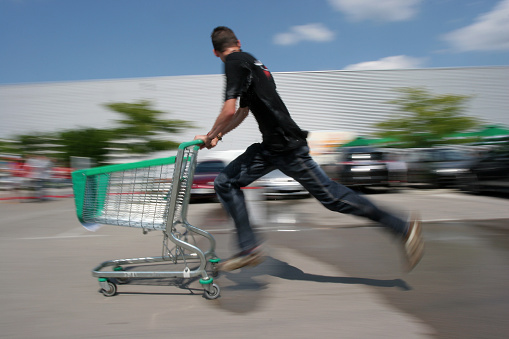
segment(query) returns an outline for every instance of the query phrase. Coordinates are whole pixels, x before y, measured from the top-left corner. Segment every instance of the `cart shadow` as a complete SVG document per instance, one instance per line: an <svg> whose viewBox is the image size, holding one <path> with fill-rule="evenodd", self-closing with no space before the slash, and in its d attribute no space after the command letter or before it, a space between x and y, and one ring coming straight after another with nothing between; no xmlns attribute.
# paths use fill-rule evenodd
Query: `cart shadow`
<svg viewBox="0 0 509 339"><path fill-rule="evenodd" d="M116 282L119 287L118 295L126 294L133 295L137 294L148 295L203 295L203 289L198 281L202 276L198 276L196 277L187 278L177 277L157 277L145 278L135 277L129 278L125 283L112 277L112 281ZM131 265L127 265L123 267L125 271L135 271L163 272L167 271L167 264L163 263L151 263L153 264ZM129 290L129 286L133 287L140 286L165 287L171 287L179 289L177 290L174 289L169 292L159 292L135 291ZM198 269L199 265L189 265L190 270L194 270ZM172 271L178 270L175 267ZM185 265L180 268L183 270Z"/></svg>
<svg viewBox="0 0 509 339"><path fill-rule="evenodd" d="M307 273L288 263L270 256L267 256L264 262L257 267L242 269L231 272L221 272L218 278L214 278L221 287L221 297L214 301L215 305L222 309L235 313L248 313L256 310L263 306L265 300L270 297L267 292L270 281L266 278L273 277L293 281L306 281L320 283L329 283L347 285L361 285L385 288L396 288L403 291L409 291L413 289L402 279L378 279L355 277L344 277L320 275ZM193 278L134 278L126 285L165 286L177 287L180 291L156 292L121 291L119 294L167 295L203 295L203 290L198 282L199 277ZM131 266L125 270L136 270L137 266Z"/></svg>
<svg viewBox="0 0 509 339"><path fill-rule="evenodd" d="M264 262L256 268L247 268L231 272L221 272L221 276L235 283L236 284L228 287L228 289L237 289L246 290L261 289L265 288L267 284L258 282L255 278L265 276L271 276L287 280L292 280L309 281L321 283L354 284L376 287L381 287L390 288L395 287L404 291L408 291L413 289L402 279L377 279L369 278L329 276L306 273L300 269L285 262L270 256L266 256ZM186 290L198 290L191 287L192 284L199 280L199 276L192 278L133 278L128 284L133 285L172 286ZM131 266L124 269L127 271L131 270L135 271L141 267L145 268L148 266Z"/></svg>
<svg viewBox="0 0 509 339"><path fill-rule="evenodd" d="M131 279L126 283L120 283L113 279L119 286L119 290L118 295L163 295L167 296L176 295L203 295L203 288L200 288L198 283L199 277L195 277L193 278L135 278ZM169 292L159 292L137 291L129 290L129 286L133 287L138 286L170 287L179 289ZM123 286L126 286L127 291Z"/></svg>

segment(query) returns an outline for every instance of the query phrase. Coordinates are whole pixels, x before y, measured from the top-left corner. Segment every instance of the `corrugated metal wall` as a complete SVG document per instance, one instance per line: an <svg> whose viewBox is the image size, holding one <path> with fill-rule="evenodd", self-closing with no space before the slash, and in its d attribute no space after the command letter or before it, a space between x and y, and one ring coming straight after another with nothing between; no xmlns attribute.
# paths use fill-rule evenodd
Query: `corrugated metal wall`
<svg viewBox="0 0 509 339"><path fill-rule="evenodd" d="M295 73L283 73L275 75L280 92L295 118L306 128L313 130L325 128L352 131L361 134L368 134L374 131L373 123L383 120L397 112L395 106L387 103L400 95L395 89L403 87L422 87L436 94L451 94L474 95L465 114L481 117L489 121L509 125L509 116L505 113L509 103L507 95L509 91L509 67L487 68L424 69L418 70L354 71L307 72Z"/></svg>
<svg viewBox="0 0 509 339"><path fill-rule="evenodd" d="M274 73L279 92L296 121L305 129L310 131L331 130L354 132L359 135L366 135L374 131L373 124L385 119L396 112L395 107L387 102L399 96L395 89L403 87L422 87L434 93L473 95L465 113L482 119L491 124L497 123L509 126L509 116L506 112L509 102L509 66L497 67L482 67L438 69L359 71L337 71ZM154 107L169 113L166 118L192 120L197 127L175 136L175 140L184 141L192 139L195 134L206 133L214 122L222 103L224 80L222 75L203 75L71 82L67 83L49 83L0 86L0 137L5 138L19 134L54 131L79 127L110 127L120 116L106 109L103 105L110 102L131 102L139 100L149 100L154 103ZM220 149L240 149L261 139L254 119L250 116L240 127L225 137Z"/></svg>

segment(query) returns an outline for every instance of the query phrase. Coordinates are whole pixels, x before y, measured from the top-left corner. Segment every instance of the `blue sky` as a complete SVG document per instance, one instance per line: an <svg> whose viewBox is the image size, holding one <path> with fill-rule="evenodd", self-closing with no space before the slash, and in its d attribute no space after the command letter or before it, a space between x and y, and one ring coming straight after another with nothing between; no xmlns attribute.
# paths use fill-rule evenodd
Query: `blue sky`
<svg viewBox="0 0 509 339"><path fill-rule="evenodd" d="M74 81L96 79L125 78L205 74L217 74L222 72L221 61L213 56L209 35L213 28L219 25L229 26L236 32L244 50L253 54L275 72L299 71L419 68L509 65L509 0L217 0L0 0L0 84Z"/></svg>

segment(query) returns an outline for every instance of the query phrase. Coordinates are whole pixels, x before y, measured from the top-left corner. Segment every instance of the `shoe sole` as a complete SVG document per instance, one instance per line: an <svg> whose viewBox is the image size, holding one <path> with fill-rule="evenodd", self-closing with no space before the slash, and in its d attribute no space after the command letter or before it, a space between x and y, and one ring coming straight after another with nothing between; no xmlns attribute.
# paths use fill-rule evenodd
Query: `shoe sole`
<svg viewBox="0 0 509 339"><path fill-rule="evenodd" d="M234 258L226 261L218 265L218 271L232 271L244 267L249 266L253 267L258 265L262 263L264 259L261 253L258 253L249 255L245 258Z"/></svg>
<svg viewBox="0 0 509 339"><path fill-rule="evenodd" d="M404 244L407 261L407 265L406 270L410 271L419 263L423 256L424 250L424 243L422 239L422 231L421 222L416 219L413 221L413 225L407 238Z"/></svg>

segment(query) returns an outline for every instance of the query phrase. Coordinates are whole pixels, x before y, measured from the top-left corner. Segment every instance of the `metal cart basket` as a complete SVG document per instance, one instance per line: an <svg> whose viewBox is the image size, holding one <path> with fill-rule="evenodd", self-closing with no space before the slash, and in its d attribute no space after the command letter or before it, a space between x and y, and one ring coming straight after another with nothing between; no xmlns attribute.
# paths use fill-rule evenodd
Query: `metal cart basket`
<svg viewBox="0 0 509 339"><path fill-rule="evenodd" d="M215 239L210 233L189 224L186 218L187 210L200 140L180 144L177 155L173 157L149 160L132 163L106 166L76 171L72 173L73 187L78 218L84 226L99 224L141 228L145 234L148 230L161 230L164 234L162 256L141 258L109 260L94 268L92 273L94 277L98 277L102 295L112 296L117 293L117 284L127 283L131 278L187 278L202 277L199 281L204 289L204 296L209 299L216 299L221 291L207 272L207 264L211 264L212 276L216 276L218 259L215 253ZM147 264L162 262L170 264L174 271L149 271L127 270L125 266ZM195 235L201 236L208 240L208 249L204 251L196 246Z"/></svg>

